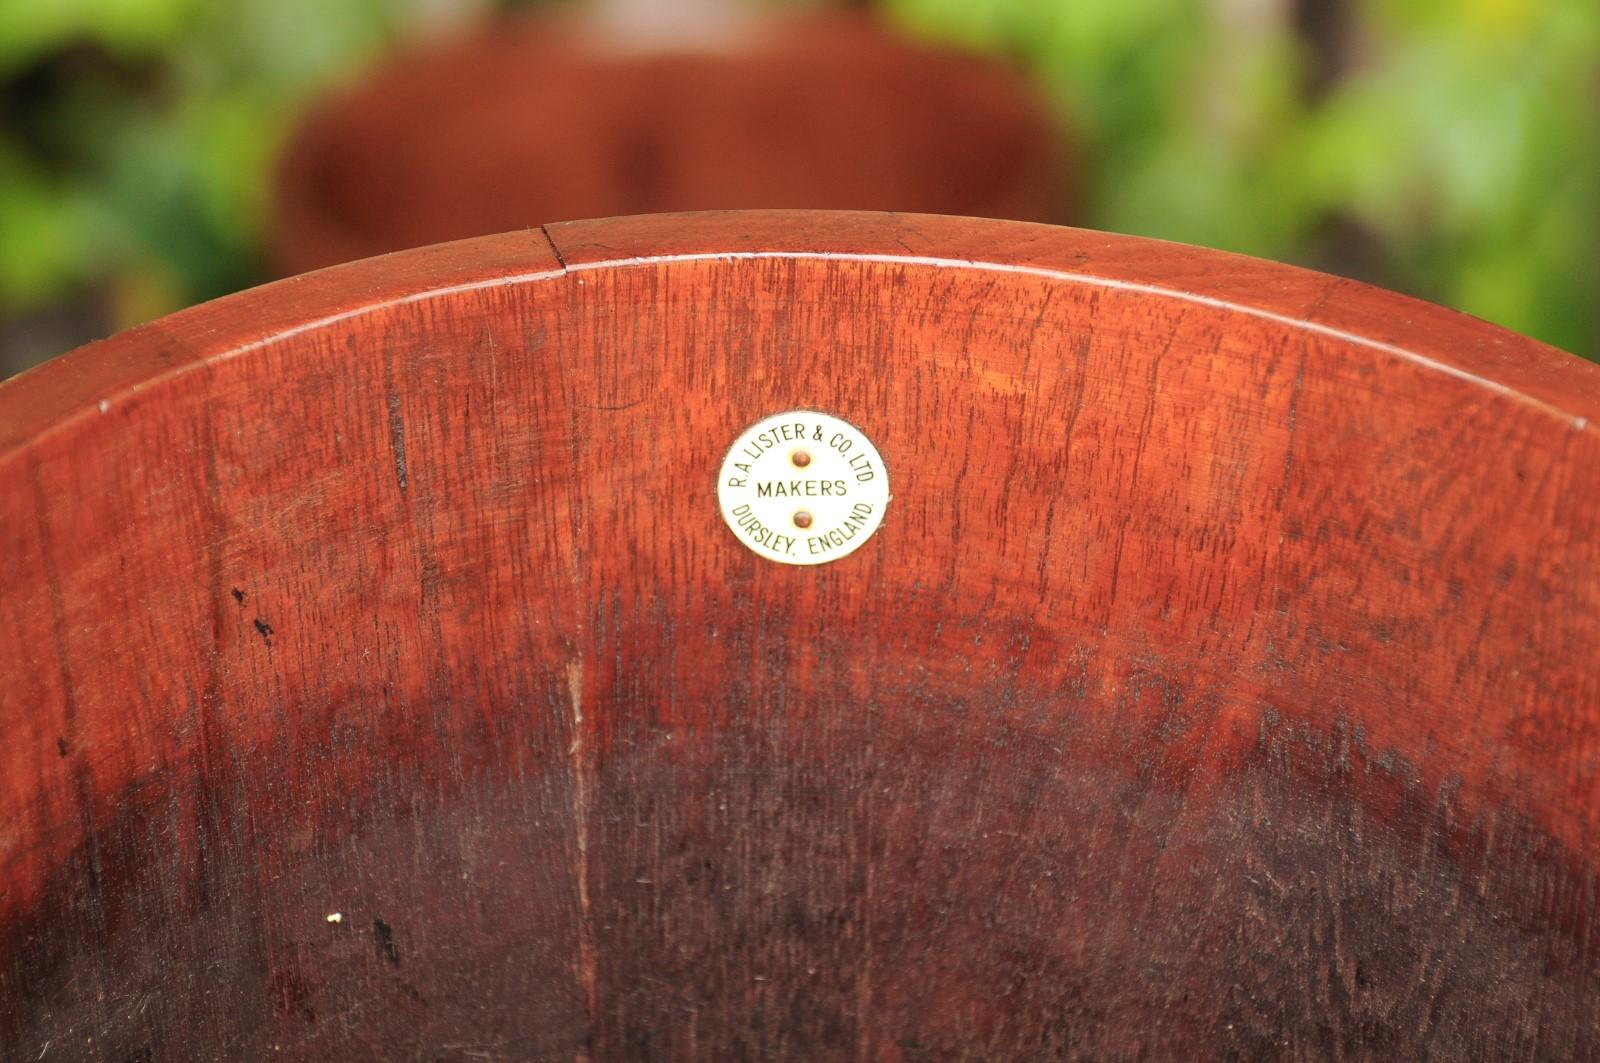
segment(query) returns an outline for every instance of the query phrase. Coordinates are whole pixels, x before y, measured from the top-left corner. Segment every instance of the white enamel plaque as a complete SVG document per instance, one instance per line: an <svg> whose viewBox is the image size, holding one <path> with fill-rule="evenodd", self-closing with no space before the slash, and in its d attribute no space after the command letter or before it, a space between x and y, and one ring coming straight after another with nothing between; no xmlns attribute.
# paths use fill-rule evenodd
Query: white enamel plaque
<svg viewBox="0 0 1600 1063"><path fill-rule="evenodd" d="M759 556L785 564L814 565L840 559L860 548L881 524L890 496L887 470L875 446L859 429L836 417L807 409L772 415L749 427L734 441L721 466L717 493L723 517L736 537Z"/></svg>

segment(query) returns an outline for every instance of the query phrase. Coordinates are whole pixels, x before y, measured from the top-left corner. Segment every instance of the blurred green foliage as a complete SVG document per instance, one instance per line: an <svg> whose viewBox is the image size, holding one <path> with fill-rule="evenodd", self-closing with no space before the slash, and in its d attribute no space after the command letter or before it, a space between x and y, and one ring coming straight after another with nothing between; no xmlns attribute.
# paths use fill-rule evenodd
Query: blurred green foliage
<svg viewBox="0 0 1600 1063"><path fill-rule="evenodd" d="M260 278L258 253L273 159L299 102L390 42L417 4L393 0L0 0L0 314L21 312L90 287L106 290L119 325L236 289Z"/></svg>
<svg viewBox="0 0 1600 1063"><path fill-rule="evenodd" d="M1453 305L1591 357L1600 356L1600 282L1587 257L1600 242L1600 3L1595 0L1343 0L1303 6L1345 11L1329 72L1328 40L1297 31L1290 0L880 0L890 17L916 34L1014 56L1033 71L1078 139L1088 203L1082 224L1237 250L1353 274ZM91 291L109 293L118 325L257 281L272 162L301 103L446 8L459 15L503 3L471 0L0 0L0 317Z"/></svg>
<svg viewBox="0 0 1600 1063"><path fill-rule="evenodd" d="M1600 241L1600 4L1593 0L1352 0L1296 5L1278 0L885 0L896 20L919 34L1013 55L1035 72L1084 145L1089 225L1230 249L1354 274L1451 305L1588 356L1600 358L1600 279L1590 260ZM1346 12L1333 41L1297 31L1296 10ZM1317 47L1334 50L1334 68L1319 85Z"/></svg>

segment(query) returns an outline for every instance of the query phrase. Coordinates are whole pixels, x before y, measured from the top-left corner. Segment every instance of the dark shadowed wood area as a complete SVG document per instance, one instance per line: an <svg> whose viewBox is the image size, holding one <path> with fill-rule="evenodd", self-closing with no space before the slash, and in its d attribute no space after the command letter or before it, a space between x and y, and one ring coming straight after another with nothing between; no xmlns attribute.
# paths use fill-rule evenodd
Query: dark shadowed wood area
<svg viewBox="0 0 1600 1063"><path fill-rule="evenodd" d="M1328 277L1219 253L1042 226L890 215L728 213L566 224L370 260L235 295L75 352L0 387L0 1059L375 1059L1585 1059L1600 1056L1600 368L1445 310ZM714 485L724 450L754 420L800 406L836 413L872 437L895 492L878 535L836 564L798 569L758 559L720 521Z"/></svg>

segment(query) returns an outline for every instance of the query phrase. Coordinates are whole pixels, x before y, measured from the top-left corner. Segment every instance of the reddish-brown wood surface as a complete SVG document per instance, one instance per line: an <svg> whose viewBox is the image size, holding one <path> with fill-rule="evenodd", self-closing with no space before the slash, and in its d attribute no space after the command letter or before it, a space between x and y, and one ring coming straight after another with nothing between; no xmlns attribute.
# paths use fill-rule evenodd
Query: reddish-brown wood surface
<svg viewBox="0 0 1600 1063"><path fill-rule="evenodd" d="M579 1058L1583 1059L1600 1057L1600 668L1600 369L1477 321L1348 282L1234 256L1065 229L909 216L735 213L577 223L401 254L290 280L187 311L56 360L0 389L0 1059ZM861 427L884 455L896 496L876 537L846 559L814 569L772 565L743 548L719 521L714 480L724 449L748 423L795 406L828 410Z"/></svg>
<svg viewBox="0 0 1600 1063"><path fill-rule="evenodd" d="M673 18L667 39L629 35L602 6L566 6L531 17L502 17L465 35L402 50L355 83L316 105L291 136L274 189L273 259L290 274L425 244L574 218L732 207L895 209L1049 222L1071 221L1074 208L1068 154L1056 121L1031 84L1002 62L911 42L863 11L752 11L736 5L692 31Z"/></svg>

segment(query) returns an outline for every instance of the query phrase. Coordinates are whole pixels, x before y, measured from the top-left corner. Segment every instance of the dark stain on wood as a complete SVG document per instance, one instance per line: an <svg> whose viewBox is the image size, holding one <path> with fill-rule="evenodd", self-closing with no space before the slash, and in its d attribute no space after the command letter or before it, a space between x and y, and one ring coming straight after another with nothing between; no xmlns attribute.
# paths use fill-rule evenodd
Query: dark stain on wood
<svg viewBox="0 0 1600 1063"><path fill-rule="evenodd" d="M394 935L391 926L380 918L374 918L373 925L376 946L380 956L397 967L400 963L400 956L394 941Z"/></svg>

